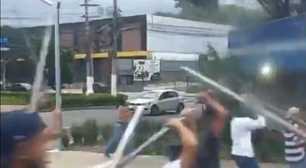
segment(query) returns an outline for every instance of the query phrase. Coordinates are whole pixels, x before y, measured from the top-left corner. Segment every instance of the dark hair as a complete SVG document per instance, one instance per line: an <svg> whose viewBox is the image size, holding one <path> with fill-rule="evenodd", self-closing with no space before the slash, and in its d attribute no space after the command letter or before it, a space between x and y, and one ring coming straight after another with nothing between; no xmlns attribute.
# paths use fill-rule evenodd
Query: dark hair
<svg viewBox="0 0 306 168"><path fill-rule="evenodd" d="M257 115L255 109L251 109L253 108L247 106L244 104L240 103L237 107L238 108L233 109L230 114L233 117L246 117L253 118L253 119L257 117Z"/></svg>

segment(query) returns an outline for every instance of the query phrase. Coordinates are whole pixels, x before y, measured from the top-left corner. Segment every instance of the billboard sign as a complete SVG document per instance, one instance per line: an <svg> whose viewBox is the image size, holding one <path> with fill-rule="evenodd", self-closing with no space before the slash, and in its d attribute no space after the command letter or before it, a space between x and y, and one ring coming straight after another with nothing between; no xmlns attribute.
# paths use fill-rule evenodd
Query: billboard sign
<svg viewBox="0 0 306 168"><path fill-rule="evenodd" d="M160 60L133 60L134 77L134 81L147 81L158 80L160 77Z"/></svg>
<svg viewBox="0 0 306 168"><path fill-rule="evenodd" d="M7 37L1 37L0 39L0 43L1 51L6 51L10 50L9 45L9 41Z"/></svg>

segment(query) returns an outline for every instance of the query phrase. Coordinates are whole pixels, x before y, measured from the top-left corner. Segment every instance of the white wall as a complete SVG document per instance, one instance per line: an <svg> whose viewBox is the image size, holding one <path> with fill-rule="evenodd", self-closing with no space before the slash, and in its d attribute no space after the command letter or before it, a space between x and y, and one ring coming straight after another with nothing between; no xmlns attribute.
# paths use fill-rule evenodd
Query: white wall
<svg viewBox="0 0 306 168"><path fill-rule="evenodd" d="M151 52L150 55L150 59L162 60L179 61L197 61L198 59L198 55L200 54L191 54L177 53L161 52Z"/></svg>
<svg viewBox="0 0 306 168"><path fill-rule="evenodd" d="M227 25L223 25L208 23L179 19L157 16L151 15L147 15L147 50L152 52L161 53L172 53L191 54L195 54L206 53L207 49L207 44L210 43L218 52L221 56L225 56L227 53L228 35L228 31L232 29L232 27ZM187 60L187 54L186 57Z"/></svg>

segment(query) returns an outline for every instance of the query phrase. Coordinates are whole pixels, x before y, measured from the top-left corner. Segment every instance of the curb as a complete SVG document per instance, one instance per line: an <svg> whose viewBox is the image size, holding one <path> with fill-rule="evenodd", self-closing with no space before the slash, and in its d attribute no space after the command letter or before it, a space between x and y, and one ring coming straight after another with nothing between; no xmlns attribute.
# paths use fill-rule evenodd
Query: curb
<svg viewBox="0 0 306 168"><path fill-rule="evenodd" d="M116 106L114 105L110 106L99 106L83 107L78 107L66 108L62 108L62 111L66 111L81 110L99 109L116 109ZM7 107L1 107L1 112L11 111L13 109L10 107L14 107L14 105L6 105L8 106L4 105ZM44 110L39 111L43 113L47 112L51 112L51 109L46 109ZM24 108L24 106L19 106L19 108L18 108L17 104L15 107L17 107L17 109L22 108Z"/></svg>
<svg viewBox="0 0 306 168"><path fill-rule="evenodd" d="M62 111L67 111L80 110L84 110L99 109L116 109L116 106L112 105L114 106L99 106L83 107L78 107L66 108L62 108ZM50 108L49 110L42 110L39 112L51 112Z"/></svg>

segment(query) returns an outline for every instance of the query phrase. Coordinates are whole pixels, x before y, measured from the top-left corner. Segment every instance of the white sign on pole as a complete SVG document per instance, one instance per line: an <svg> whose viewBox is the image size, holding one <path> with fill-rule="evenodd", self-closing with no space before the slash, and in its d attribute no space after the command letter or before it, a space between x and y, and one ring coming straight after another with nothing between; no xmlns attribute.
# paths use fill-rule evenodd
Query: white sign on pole
<svg viewBox="0 0 306 168"><path fill-rule="evenodd" d="M10 49L11 48L5 47L1 47L1 51L9 51Z"/></svg>
<svg viewBox="0 0 306 168"><path fill-rule="evenodd" d="M159 78L160 74L160 60L133 60L134 76L134 81L150 81L154 78Z"/></svg>

